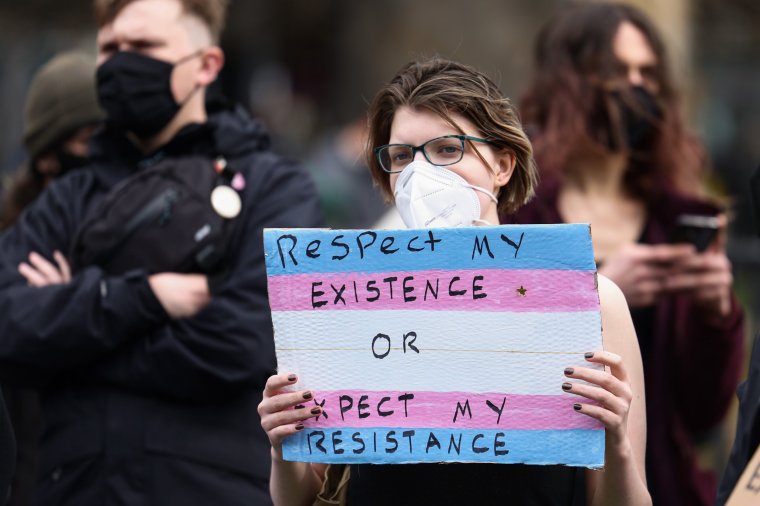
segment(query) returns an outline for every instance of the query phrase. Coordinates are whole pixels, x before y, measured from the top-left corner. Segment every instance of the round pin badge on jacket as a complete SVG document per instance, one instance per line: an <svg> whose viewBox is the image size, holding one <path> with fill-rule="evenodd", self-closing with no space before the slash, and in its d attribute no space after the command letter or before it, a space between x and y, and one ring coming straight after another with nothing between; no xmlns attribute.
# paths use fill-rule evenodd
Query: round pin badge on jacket
<svg viewBox="0 0 760 506"><path fill-rule="evenodd" d="M212 206L217 213L224 218L231 219L239 215L242 206L242 202L240 196L234 189L229 186L223 185L219 185L214 188L211 194L211 202Z"/></svg>

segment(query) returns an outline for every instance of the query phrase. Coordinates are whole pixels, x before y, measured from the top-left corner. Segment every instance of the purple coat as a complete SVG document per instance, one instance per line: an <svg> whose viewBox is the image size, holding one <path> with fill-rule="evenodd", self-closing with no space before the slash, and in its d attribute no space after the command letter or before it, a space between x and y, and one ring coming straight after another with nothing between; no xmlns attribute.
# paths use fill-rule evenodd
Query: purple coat
<svg viewBox="0 0 760 506"><path fill-rule="evenodd" d="M705 322L688 297L675 295L661 299L653 309L651 326L647 329L636 329L640 340L644 338L641 332L651 332L649 339L651 350L643 364L646 384L647 418L647 472L648 484L655 505L690 506L710 505L714 503L716 490L715 472L698 469L694 439L722 421L732 401L742 368L744 341L744 313L734 297L732 310L718 328ZM648 216L641 242L650 244L667 243L678 216L683 213L714 214L720 209L710 204L667 191L648 206ZM542 185L536 198L503 222L510 223L562 223L557 204L559 184L550 182Z"/></svg>

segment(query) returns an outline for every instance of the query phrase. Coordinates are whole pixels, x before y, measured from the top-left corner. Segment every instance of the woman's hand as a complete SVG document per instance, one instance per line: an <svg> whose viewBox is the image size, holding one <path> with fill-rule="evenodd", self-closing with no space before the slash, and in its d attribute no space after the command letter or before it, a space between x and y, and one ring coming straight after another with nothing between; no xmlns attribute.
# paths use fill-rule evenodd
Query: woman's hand
<svg viewBox="0 0 760 506"><path fill-rule="evenodd" d="M282 458L282 440L304 429L303 421L309 418L319 416L322 412L319 406L310 407L296 407L313 398L313 394L309 391L283 392L283 388L296 384L298 377L294 374L278 374L270 377L267 382L263 394L263 399L257 408L261 419L261 425L268 435L274 456L280 459Z"/></svg>
<svg viewBox="0 0 760 506"><path fill-rule="evenodd" d="M652 245L630 244L623 247L615 254L606 259L598 272L613 280L622 291L630 307L641 307L654 304L660 296L666 292L666 281L673 265L697 256L693 246L685 244L674 245L666 244Z"/></svg>
<svg viewBox="0 0 760 506"><path fill-rule="evenodd" d="M275 505L291 505L312 504L324 480L325 465L313 463L286 461L282 459L282 440L304 429L303 421L311 417L319 416L322 412L320 406L306 407L298 406L314 398L311 391L285 392L283 388L296 385L298 377L294 374L285 373L271 376L266 383L262 400L258 407L262 427L268 435L272 448L272 465L270 477L270 491Z"/></svg>
<svg viewBox="0 0 760 506"><path fill-rule="evenodd" d="M726 255L721 251L707 251L707 252L685 259L673 265L671 272L665 282L665 289L670 292L683 293L691 297L699 308L703 310L702 314L707 321L719 322L731 312L731 298L733 278L731 264Z"/></svg>
<svg viewBox="0 0 760 506"><path fill-rule="evenodd" d="M579 381L568 382L569 387L562 388L569 392L578 395L578 416L585 415L601 421L605 428L605 465L604 472L589 470L586 474L588 504L595 506L617 504L651 506L651 499L647 490L645 467L646 428L644 382L639 345L625 298L621 290L605 277L600 275L598 279L603 336L606 351L596 351L587 355L586 360L604 366L603 370L579 367L566 372L566 376Z"/></svg>
<svg viewBox="0 0 760 506"><path fill-rule="evenodd" d="M630 307L640 307L654 304L661 295L679 293L691 297L707 321L719 322L730 313L732 301L731 293L733 280L731 264L725 253L727 219L725 215L719 215L720 227L717 237L704 253L698 253L691 244L664 244L652 245L632 244L625 246L604 262L599 272L614 281L623 292Z"/></svg>
<svg viewBox="0 0 760 506"><path fill-rule="evenodd" d="M719 228L717 236L704 253L693 255L676 262L672 266L665 284L666 291L684 293L691 296L697 306L704 311L700 312L707 321L719 323L731 312L731 295L733 279L731 264L725 253L728 219L724 213L717 216L719 223Z"/></svg>
<svg viewBox="0 0 760 506"><path fill-rule="evenodd" d="M574 410L598 420L605 426L607 441L625 453L630 452L630 444L627 431L628 416L633 398L631 386L625 366L621 357L617 354L606 351L588 352L585 356L587 361L606 366L604 371L585 367L565 368L565 375L569 378L586 381L590 384L575 382L564 382L561 388L565 391L596 402L588 403L583 402L574 404Z"/></svg>

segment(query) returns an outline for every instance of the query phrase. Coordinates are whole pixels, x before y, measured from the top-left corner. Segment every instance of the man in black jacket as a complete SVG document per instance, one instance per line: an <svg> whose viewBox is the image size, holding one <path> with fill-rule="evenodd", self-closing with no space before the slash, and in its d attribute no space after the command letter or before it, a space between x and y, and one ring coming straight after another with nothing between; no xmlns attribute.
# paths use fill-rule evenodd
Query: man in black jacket
<svg viewBox="0 0 760 506"><path fill-rule="evenodd" d="M255 411L266 379L276 367L263 259L262 228L319 226L321 220L313 187L299 168L269 152L267 134L239 108L205 109L205 88L214 81L223 63L223 54L217 46L226 0L96 0L99 54L98 93L107 116L107 127L94 137L92 165L57 179L0 240L0 374L4 380L39 385L45 421L36 503L40 504L103 505L268 504L269 447ZM158 272L137 267L115 275L99 265L81 265L72 271L67 260L82 224L98 218L94 213L116 186L162 163L175 163L180 169L189 157L207 159L211 171L220 155L240 174L213 207L235 223L222 259L227 276L209 291L209 280L203 272ZM174 244L146 244L144 248L173 248Z"/></svg>

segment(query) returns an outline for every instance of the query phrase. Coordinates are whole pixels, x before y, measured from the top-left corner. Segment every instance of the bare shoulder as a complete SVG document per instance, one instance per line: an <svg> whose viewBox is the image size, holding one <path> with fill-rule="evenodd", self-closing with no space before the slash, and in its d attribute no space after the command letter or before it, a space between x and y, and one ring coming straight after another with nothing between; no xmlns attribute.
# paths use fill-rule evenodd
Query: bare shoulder
<svg viewBox="0 0 760 506"><path fill-rule="evenodd" d="M605 349L623 355L623 352L630 350L631 345L639 348L629 309L624 294L614 282L602 275L598 275L598 287Z"/></svg>
<svg viewBox="0 0 760 506"><path fill-rule="evenodd" d="M605 307L610 308L622 305L627 311L627 305L624 294L618 286L611 280L603 275L599 274L597 275L600 300L603 311Z"/></svg>

